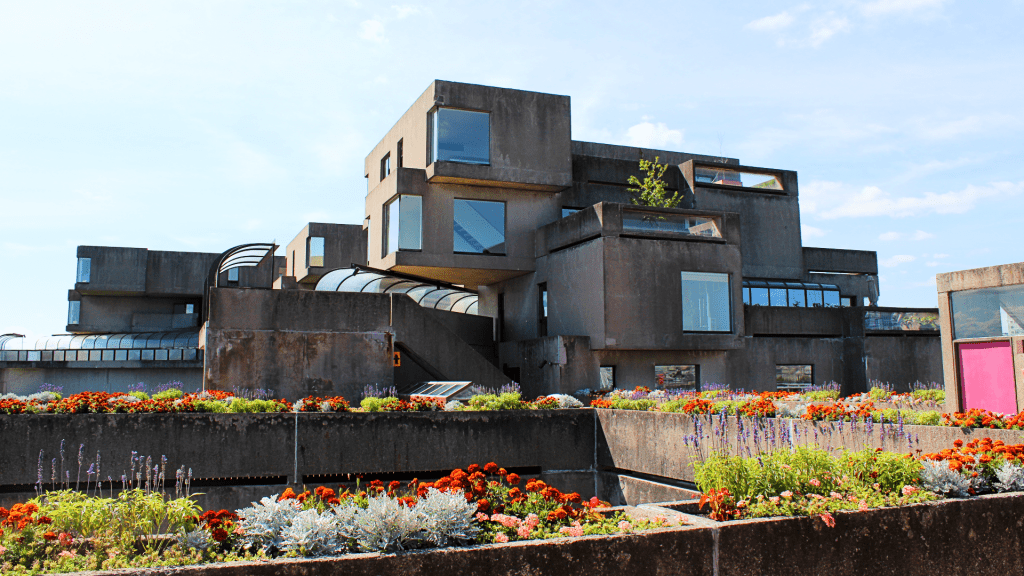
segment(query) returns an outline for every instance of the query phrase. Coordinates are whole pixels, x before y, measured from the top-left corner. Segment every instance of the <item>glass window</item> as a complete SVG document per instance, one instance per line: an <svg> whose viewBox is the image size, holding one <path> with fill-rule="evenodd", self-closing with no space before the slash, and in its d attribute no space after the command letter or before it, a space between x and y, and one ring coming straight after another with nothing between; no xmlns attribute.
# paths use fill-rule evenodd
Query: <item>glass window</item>
<svg viewBox="0 0 1024 576"><path fill-rule="evenodd" d="M769 289L766 287L750 287L750 304L756 306L769 306Z"/></svg>
<svg viewBox="0 0 1024 576"><path fill-rule="evenodd" d="M695 167L695 179L697 183L705 183L771 190L784 190L777 176L773 174L739 171L725 167Z"/></svg>
<svg viewBox="0 0 1024 576"><path fill-rule="evenodd" d="M846 297L844 296L840 298L841 303L841 307L852 307L853 305L853 297Z"/></svg>
<svg viewBox="0 0 1024 576"><path fill-rule="evenodd" d="M681 388L697 390L697 379L698 367L695 365L670 365L666 366L655 366L656 382L656 388Z"/></svg>
<svg viewBox="0 0 1024 576"><path fill-rule="evenodd" d="M91 258L78 258L76 282L83 283L89 283L91 275Z"/></svg>
<svg viewBox="0 0 1024 576"><path fill-rule="evenodd" d="M645 232L679 234L721 238L720 226L715 218L702 217L674 214L670 214L624 210L622 214L622 224L624 232Z"/></svg>
<svg viewBox="0 0 1024 576"><path fill-rule="evenodd" d="M384 235L384 255L397 250L420 250L422 246L422 197L417 195L401 195L385 206L386 217Z"/></svg>
<svg viewBox="0 0 1024 576"><path fill-rule="evenodd" d="M429 121L431 134L430 147L430 162L439 161L446 161L476 164L489 164L489 113L445 108L439 108L432 113Z"/></svg>
<svg viewBox="0 0 1024 576"><path fill-rule="evenodd" d="M838 290L827 290L827 289L823 291L823 299L825 307L840 307L840 295Z"/></svg>
<svg viewBox="0 0 1024 576"><path fill-rule="evenodd" d="M454 199L454 251L458 253L498 254L505 255L505 206L503 202Z"/></svg>
<svg viewBox="0 0 1024 576"><path fill-rule="evenodd" d="M564 218L581 210L578 208L562 207L561 212L561 217Z"/></svg>
<svg viewBox="0 0 1024 576"><path fill-rule="evenodd" d="M724 273L711 273L681 272L683 331L731 332L731 325L729 275Z"/></svg>
<svg viewBox="0 0 1024 576"><path fill-rule="evenodd" d="M228 282L238 282L239 278L239 268L235 267L228 270Z"/></svg>
<svg viewBox="0 0 1024 576"><path fill-rule="evenodd" d="M806 307L806 298L805 291L802 285L798 283L786 283L789 291L789 306L794 307Z"/></svg>
<svg viewBox="0 0 1024 576"><path fill-rule="evenodd" d="M743 296L743 303L747 305L751 304L750 303L750 288L745 286L742 290Z"/></svg>
<svg viewBox="0 0 1024 576"><path fill-rule="evenodd" d="M957 339L1024 335L1024 285L1008 286L951 292L951 301L953 321L953 338Z"/></svg>
<svg viewBox="0 0 1024 576"><path fill-rule="evenodd" d="M384 180L390 174L391 170L390 161L390 152L382 158L380 168L380 180Z"/></svg>
<svg viewBox="0 0 1024 576"><path fill-rule="evenodd" d="M548 293L546 283L538 284L538 289L539 299L538 304L539 326L539 336L543 337L547 335L548 305Z"/></svg>
<svg viewBox="0 0 1024 576"><path fill-rule="evenodd" d="M307 258L306 267L323 267L324 263L325 237L309 237L307 241L308 242L307 251Z"/></svg>
<svg viewBox="0 0 1024 576"><path fill-rule="evenodd" d="M615 388L615 366L600 366L600 390L611 390Z"/></svg>
<svg viewBox="0 0 1024 576"><path fill-rule="evenodd" d="M396 161L397 159L396 168L403 168L403 139L399 139L397 143L396 150Z"/></svg>
<svg viewBox="0 0 1024 576"><path fill-rule="evenodd" d="M806 293L807 295L807 307L823 307L823 295L821 290L808 289Z"/></svg>
<svg viewBox="0 0 1024 576"><path fill-rule="evenodd" d="M798 390L810 386L813 382L813 365L776 365L776 383L779 390Z"/></svg>
<svg viewBox="0 0 1024 576"><path fill-rule="evenodd" d="M778 282L769 282L770 306L780 307L784 307L788 306L788 295L784 283Z"/></svg>
<svg viewBox="0 0 1024 576"><path fill-rule="evenodd" d="M69 301L68 324L70 325L79 324L80 320L80 301Z"/></svg>

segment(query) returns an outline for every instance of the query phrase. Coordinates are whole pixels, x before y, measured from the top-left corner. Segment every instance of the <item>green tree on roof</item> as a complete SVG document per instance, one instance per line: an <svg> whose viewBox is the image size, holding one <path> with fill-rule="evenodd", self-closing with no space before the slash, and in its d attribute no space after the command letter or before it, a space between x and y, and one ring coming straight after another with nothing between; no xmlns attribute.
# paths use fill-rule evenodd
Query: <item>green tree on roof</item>
<svg viewBox="0 0 1024 576"><path fill-rule="evenodd" d="M634 205L661 208L674 208L682 201L683 197L677 190L669 197L669 192L666 188L667 184L662 178L669 165L659 165L659 157L656 156L653 162L640 158L639 163L640 171L647 174L643 181L634 176L629 176L628 183L633 187L626 189L635 196L631 200Z"/></svg>

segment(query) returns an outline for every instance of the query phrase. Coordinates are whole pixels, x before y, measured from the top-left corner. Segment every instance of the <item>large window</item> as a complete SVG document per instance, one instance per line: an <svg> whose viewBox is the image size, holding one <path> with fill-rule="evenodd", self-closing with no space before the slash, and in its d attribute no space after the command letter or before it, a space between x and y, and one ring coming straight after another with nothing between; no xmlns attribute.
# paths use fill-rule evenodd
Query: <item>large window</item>
<svg viewBox="0 0 1024 576"><path fill-rule="evenodd" d="M729 275L722 273L681 272L683 330L699 332L731 332L731 319L729 285Z"/></svg>
<svg viewBox="0 0 1024 576"><path fill-rule="evenodd" d="M309 237L307 241L308 245L307 246L306 267L324 267L325 237Z"/></svg>
<svg viewBox="0 0 1024 576"><path fill-rule="evenodd" d="M744 304L757 306L794 307L840 307L840 294L836 285L808 283L752 280L743 282L743 298Z"/></svg>
<svg viewBox="0 0 1024 576"><path fill-rule="evenodd" d="M698 375L698 366L694 365L665 365L663 366L655 366L656 384L656 388L682 388L697 391Z"/></svg>
<svg viewBox="0 0 1024 576"><path fill-rule="evenodd" d="M78 258L76 282L81 283L89 283L91 275L91 258Z"/></svg>
<svg viewBox="0 0 1024 576"><path fill-rule="evenodd" d="M951 292L951 301L953 321L953 338L958 339L1024 335L1024 285L1008 286Z"/></svg>
<svg viewBox="0 0 1024 576"><path fill-rule="evenodd" d="M503 202L454 199L454 251L458 253L496 254L505 255L505 206Z"/></svg>
<svg viewBox="0 0 1024 576"><path fill-rule="evenodd" d="M417 195L401 195L385 205L385 222L383 256L398 250L422 250L422 197Z"/></svg>
<svg viewBox="0 0 1024 576"><path fill-rule="evenodd" d="M70 325L80 324L80 301L69 301L68 324Z"/></svg>
<svg viewBox="0 0 1024 576"><path fill-rule="evenodd" d="M429 115L430 140L429 162L444 161L478 164L489 164L489 113L445 108L438 108Z"/></svg>

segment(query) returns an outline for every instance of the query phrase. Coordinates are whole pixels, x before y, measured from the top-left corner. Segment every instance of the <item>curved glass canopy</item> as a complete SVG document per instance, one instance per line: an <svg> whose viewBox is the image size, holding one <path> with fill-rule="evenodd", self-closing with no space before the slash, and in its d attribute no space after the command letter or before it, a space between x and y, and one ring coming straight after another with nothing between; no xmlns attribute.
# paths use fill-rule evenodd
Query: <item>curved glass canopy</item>
<svg viewBox="0 0 1024 576"><path fill-rule="evenodd" d="M82 349L158 349L199 348L198 331L174 331L173 332L151 333L86 335L64 335L45 337L33 341L19 335L8 335L0 336L0 350L59 350Z"/></svg>
<svg viewBox="0 0 1024 576"><path fill-rule="evenodd" d="M387 294L399 293L407 295L423 307L460 313L478 315L478 294L472 290L416 277L363 268L352 267L334 270L322 276L314 289L321 291L356 292Z"/></svg>

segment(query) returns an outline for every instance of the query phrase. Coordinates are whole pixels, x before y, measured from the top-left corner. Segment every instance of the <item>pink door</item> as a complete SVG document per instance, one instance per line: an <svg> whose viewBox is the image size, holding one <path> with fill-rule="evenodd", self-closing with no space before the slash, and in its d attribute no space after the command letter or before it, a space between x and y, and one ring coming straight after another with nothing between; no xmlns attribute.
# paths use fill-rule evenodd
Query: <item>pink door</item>
<svg viewBox="0 0 1024 576"><path fill-rule="evenodd" d="M960 379L964 409L979 408L1009 414L1017 414L1017 407L1011 347L1009 342L959 343Z"/></svg>

